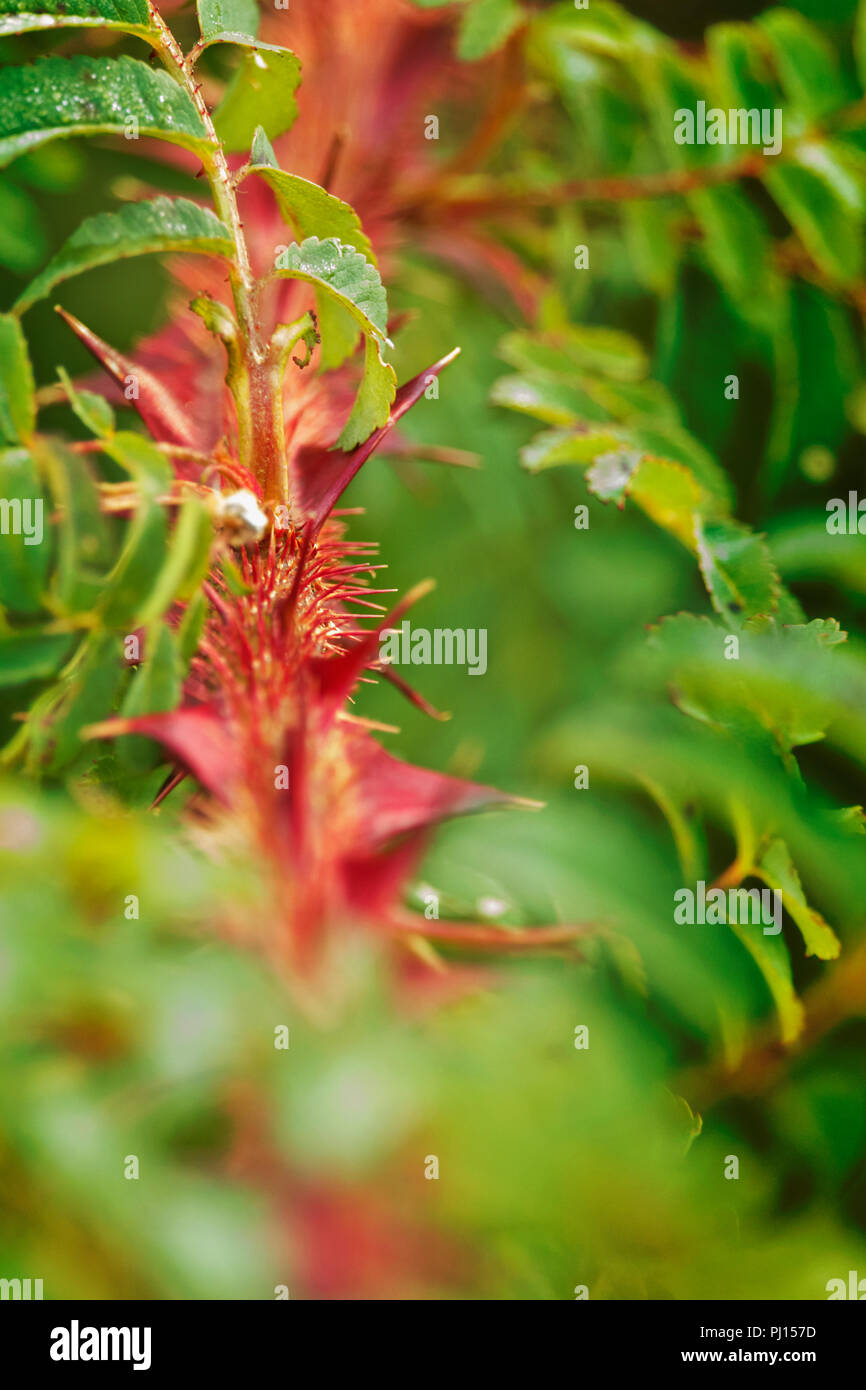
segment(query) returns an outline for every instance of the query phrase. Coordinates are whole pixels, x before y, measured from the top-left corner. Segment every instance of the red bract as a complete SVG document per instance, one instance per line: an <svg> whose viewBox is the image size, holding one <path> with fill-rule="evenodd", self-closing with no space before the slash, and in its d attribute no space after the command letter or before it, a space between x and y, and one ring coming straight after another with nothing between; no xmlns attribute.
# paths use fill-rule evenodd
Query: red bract
<svg viewBox="0 0 866 1390"><path fill-rule="evenodd" d="M183 773L189 773L243 832L277 885L277 935L272 947L297 965L308 965L327 930L341 922L360 919L395 933L413 932L472 946L550 944L571 938L567 927L511 934L491 928L416 919L402 907L402 898L431 826L448 817L493 805L526 804L495 790L406 764L388 754L347 707L365 671L393 677L379 662L379 637L426 588L421 586L384 619L368 580L376 573L369 544L348 541L333 504L402 414L421 396L426 381L454 358L453 353L399 390L388 423L352 452L305 447L288 451L293 489L287 528L272 530L268 541L236 551L247 594L234 595L215 569L207 589L211 610L180 708L171 713L110 720L92 731L105 736L137 732L160 742ZM169 441L180 416L165 388L147 381L138 404L150 427ZM82 339L114 373L134 371L85 330ZM374 615L372 631L359 626Z"/></svg>
<svg viewBox="0 0 866 1390"><path fill-rule="evenodd" d="M153 438L173 454L179 483L202 488L220 476L223 502L242 491L256 518L251 534L220 532L215 560L232 548L242 583L226 581L224 566L216 562L205 589L209 612L178 710L106 721L90 731L99 736L136 733L160 742L176 766L158 800L191 774L202 789L192 804L212 827L230 828L272 889L273 917L256 935L294 969L309 972L340 927L356 922L400 936L415 934L476 948L558 945L576 935L564 926L520 932L414 917L402 904L431 827L446 818L490 806L524 804L500 792L400 762L373 739L378 726L351 713L358 682L380 674L431 715L437 713L379 658L380 634L427 590L420 585L386 618L376 581L375 546L350 541L334 505L370 455L386 447L398 421L456 354L456 350L400 388L384 423L349 452L334 446L352 402L354 366L323 376L306 367L316 334L307 283L253 278L273 268L275 248L287 234L267 188L253 177L242 181L242 199L217 142L206 169L224 218L233 224L239 253L232 280L236 325L222 270L176 265L179 281L226 305L227 339L210 309L202 317L242 354L249 373L246 424L218 369L222 352L198 315L186 315L143 349L143 367L119 355L68 314L65 319L118 384L137 380L136 406ZM329 183L353 200L373 235L386 244L400 241L400 186L434 174L419 129L407 140L406 120L419 121L431 74L442 89L444 29L436 19L391 4L360 7L341 0L326 11L304 12L291 41L305 61L305 96L299 128L277 143L286 168ZM273 329L291 319L309 348L285 374L270 370ZM166 30L167 62L181 62ZM362 38L372 28L377 34L372 51ZM205 125L209 112L191 87Z"/></svg>

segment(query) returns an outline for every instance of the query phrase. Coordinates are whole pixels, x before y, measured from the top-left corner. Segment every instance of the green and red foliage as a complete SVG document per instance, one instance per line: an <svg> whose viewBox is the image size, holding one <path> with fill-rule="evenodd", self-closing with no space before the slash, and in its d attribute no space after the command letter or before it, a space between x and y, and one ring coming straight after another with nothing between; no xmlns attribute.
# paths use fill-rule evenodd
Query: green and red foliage
<svg viewBox="0 0 866 1390"><path fill-rule="evenodd" d="M115 142L110 207L83 220L30 280L26 235L0 248L18 283L0 323L0 468L5 499L45 501L44 545L4 534L0 640L7 766L0 839L10 883L0 994L12 1024L0 1085L0 1162L9 1192L8 1258L42 1261L55 1290L79 1296L328 1297L603 1297L821 1297L827 1279L863 1260L862 1138L856 1077L866 996L861 901L866 886L858 780L866 753L860 537L829 537L813 491L835 468L847 487L863 432L866 17L842 0L820 28L789 6L680 44L623 7L351 0L263 11L251 0L156 6L145 0L0 0L0 153L17 217L37 216L68 138ZM436 706L452 674L426 670L420 691L381 657L381 638L424 598L435 616L481 612L498 644L499 668L450 725ZM783 109L787 136L779 158L674 143L673 110L701 99ZM673 892L702 879L723 888L758 883L784 895L785 933L673 926ZM107 304L70 300L48 331L40 302L115 263L131 305L139 255L159 257L162 312L112 346ZM378 557L379 527L406 583L395 595ZM471 465L479 453L487 472L419 473L416 460ZM128 1154L139 1156L146 1179L117 1194ZM421 564L432 558L449 606L437 609ZM722 1159L744 1155L735 1211ZM37 382L46 354L67 360L58 384ZM414 722L402 736L385 717L400 698ZM821 408L806 389L821 368Z"/></svg>

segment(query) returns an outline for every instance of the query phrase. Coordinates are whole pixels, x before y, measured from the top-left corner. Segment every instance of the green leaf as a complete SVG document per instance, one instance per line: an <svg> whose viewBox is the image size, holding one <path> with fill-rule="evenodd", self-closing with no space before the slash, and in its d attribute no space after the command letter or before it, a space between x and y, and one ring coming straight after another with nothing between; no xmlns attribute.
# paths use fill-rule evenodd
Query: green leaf
<svg viewBox="0 0 866 1390"><path fill-rule="evenodd" d="M600 455L587 473L587 485L590 492L604 502L615 501L620 508L624 507L626 499L632 499L658 525L675 536L690 550L694 550L694 527L701 499L698 483L688 468L672 460L645 455L627 448L620 449Z"/></svg>
<svg viewBox="0 0 866 1390"><path fill-rule="evenodd" d="M234 254L234 245L229 231L211 211L182 198L159 197L155 200L128 204L116 211L99 214L84 221L15 303L16 312L22 313L61 281L101 265L137 255L175 251L211 255L230 261Z"/></svg>
<svg viewBox="0 0 866 1390"><path fill-rule="evenodd" d="M859 594L866 593L866 570L863 565L863 538L858 534L829 536L826 527L826 517L806 516L796 513L783 519L773 526L769 539L774 560L784 578L796 581L821 579L845 587Z"/></svg>
<svg viewBox="0 0 866 1390"><path fill-rule="evenodd" d="M640 343L630 335L614 329L585 325L571 325L566 340L566 349L578 365L592 371L598 371L619 382L633 382L641 380L646 374L648 366L646 354Z"/></svg>
<svg viewBox="0 0 866 1390"><path fill-rule="evenodd" d="M207 616L208 608L207 599L202 591L198 591L192 597L185 611L178 630L179 652L185 671L197 650Z"/></svg>
<svg viewBox="0 0 866 1390"><path fill-rule="evenodd" d="M322 291L318 289L315 294L315 303L318 331L321 339L320 366L323 371L332 370L342 365L354 352L358 343L358 326L353 317L341 304Z"/></svg>
<svg viewBox="0 0 866 1390"><path fill-rule="evenodd" d="M107 578L105 593L100 612L104 624L109 628L130 630L138 625L138 614L149 598L151 580L155 568L161 565L165 554L167 534L166 520L162 510L157 504L141 504L129 526L126 541L116 564Z"/></svg>
<svg viewBox="0 0 866 1390"><path fill-rule="evenodd" d="M630 259L634 265L636 274L643 284L655 294L667 296L673 293L680 256L680 249L675 232L673 215L670 208L661 200L634 201L623 203L621 210L624 230L628 241Z"/></svg>
<svg viewBox="0 0 866 1390"><path fill-rule="evenodd" d="M627 493L655 523L674 535L689 549L694 549L694 535L695 517L700 504L700 494L697 482L689 469L678 463L661 458L645 457L627 485Z"/></svg>
<svg viewBox="0 0 866 1390"><path fill-rule="evenodd" d="M16 166L16 175L34 189L44 192L60 194L78 189L85 174L85 157L80 148L71 144L54 144L39 147L31 153L22 155Z"/></svg>
<svg viewBox="0 0 866 1390"><path fill-rule="evenodd" d="M368 336L366 341L364 377L349 418L337 442L339 447L347 451L362 443L376 429L380 427L387 421L396 392L396 376L393 368L382 359L379 340Z"/></svg>
<svg viewBox="0 0 866 1390"><path fill-rule="evenodd" d="M644 103L645 120L658 149L670 151L664 158L668 168L672 164L684 169L716 164L727 155L717 147L702 143L680 144L672 140L671 129L673 114L682 108L694 112L698 102L707 99L707 77L704 71L686 58L685 54L664 42L654 50L641 44L637 52L630 55L631 62L640 73L640 92Z"/></svg>
<svg viewBox="0 0 866 1390"><path fill-rule="evenodd" d="M89 27L122 31L148 40L154 32L146 0L32 0L0 0L0 38L13 34L36 30L48 30L66 27Z"/></svg>
<svg viewBox="0 0 866 1390"><path fill-rule="evenodd" d="M529 472L570 464L586 465L594 463L600 455L623 447L624 442L618 430L601 428L581 431L574 429L551 429L536 435L520 452L521 464Z"/></svg>
<svg viewBox="0 0 866 1390"><path fill-rule="evenodd" d="M261 43L239 43L235 37L224 33L217 41L236 44L242 50L242 61L213 116L215 130L226 149L231 152L245 151L249 149L257 128L261 128L270 141L290 129L299 111L293 94L301 81L301 61L288 49Z"/></svg>
<svg viewBox="0 0 866 1390"><path fill-rule="evenodd" d="M226 305L203 293L195 296L190 302L189 306L202 320L209 332L227 344L233 344L237 338L237 325L232 313Z"/></svg>
<svg viewBox="0 0 866 1390"><path fill-rule="evenodd" d="M279 163L270 141L261 126L257 126L252 143L250 160L252 168L250 172L257 171L259 166L265 166L279 170Z"/></svg>
<svg viewBox="0 0 866 1390"><path fill-rule="evenodd" d="M155 577L137 613L138 624L146 624L162 616L175 601L189 599L198 589L208 570L214 536L213 525L208 511L200 498L190 495L183 504L175 522L165 562Z"/></svg>
<svg viewBox="0 0 866 1390"><path fill-rule="evenodd" d="M220 562L220 569L224 580L230 592L237 597L247 596L253 591L243 577L240 570L230 556L224 555Z"/></svg>
<svg viewBox="0 0 866 1390"><path fill-rule="evenodd" d="M768 37L786 94L792 106L811 123L817 122L847 103L850 94L842 78L832 47L822 33L802 16L789 10L775 9L761 16L757 23Z"/></svg>
<svg viewBox="0 0 866 1390"><path fill-rule="evenodd" d="M790 957L782 935L764 935L761 925L750 924L731 924L731 929L753 957L772 995L779 1018L781 1039L787 1046L795 1041L802 1030L805 1015L802 1005L796 994L793 983Z"/></svg>
<svg viewBox="0 0 866 1390"><path fill-rule="evenodd" d="M733 521L707 522L696 523L695 535L700 566L709 595L716 611L734 626L740 626L749 618L758 614L771 615L778 607L780 584L765 538L752 532L745 526Z"/></svg>
<svg viewBox="0 0 866 1390"><path fill-rule="evenodd" d="M107 520L101 511L99 493L87 458L73 453L54 440L39 440L39 458L46 475L59 521L55 529L57 557L51 580L52 605L65 614L93 611L105 587L105 575L112 557Z"/></svg>
<svg viewBox="0 0 866 1390"><path fill-rule="evenodd" d="M818 266L833 280L847 285L860 277L863 259L863 237L862 228L842 197L825 175L813 169L791 164L772 167L766 178L768 188Z"/></svg>
<svg viewBox="0 0 866 1390"><path fill-rule="evenodd" d="M26 443L35 428L34 380L26 343L20 324L12 315L0 315L0 441L10 444Z"/></svg>
<svg viewBox="0 0 866 1390"><path fill-rule="evenodd" d="M148 626L145 634L141 664L125 698L122 711L125 716L133 716L147 713L164 712L173 708L180 698L181 665L175 636L171 628L162 623L156 623Z"/></svg>
<svg viewBox="0 0 866 1390"><path fill-rule="evenodd" d="M76 654L59 703L52 691L52 704L58 706L51 715L47 727L34 732L39 744L51 746L51 770L58 771L74 761L83 751L80 732L87 725L104 719L112 710L125 674L121 645L116 635L102 632L93 636Z"/></svg>
<svg viewBox="0 0 866 1390"><path fill-rule="evenodd" d="M387 299L378 271L361 253L333 238L321 239L313 235L300 245L294 243L279 255L275 273L307 281L354 320L366 337L364 377L352 412L338 443L343 450L353 447L386 422L396 391L396 378L392 367L382 359L381 348L386 343ZM327 324L322 332L324 342Z"/></svg>
<svg viewBox="0 0 866 1390"><path fill-rule="evenodd" d="M807 955L813 955L823 960L835 959L840 955L841 945L836 935L821 915L809 907L797 871L785 842L778 837L770 841L755 867L755 872L766 882L769 887L782 893L784 908L795 921L803 937Z"/></svg>
<svg viewBox="0 0 866 1390"><path fill-rule="evenodd" d="M497 379L491 391L491 399L493 403L530 415L550 425L559 426L574 424L579 420L586 420L596 425L607 425L607 412L599 406L575 384L562 380L542 377L532 378L525 375L513 375Z"/></svg>
<svg viewBox="0 0 866 1390"><path fill-rule="evenodd" d="M113 409L105 398L89 391L76 389L64 368L58 366L58 374L69 401L71 409L84 426L96 437L107 437L115 432L115 418Z"/></svg>
<svg viewBox="0 0 866 1390"><path fill-rule="evenodd" d="M642 452L683 465L691 472L701 491L701 510L704 514L729 513L733 497L731 483L725 471L699 442L681 426L650 423L638 419L623 429L623 437Z"/></svg>
<svg viewBox="0 0 866 1390"><path fill-rule="evenodd" d="M567 324L543 334L520 331L507 334L500 346L500 352L505 360L522 372L536 372L570 381L586 372L600 373L622 386L643 382L648 369L646 352L640 343L632 336L619 330L584 324ZM654 382L650 387L656 395L663 390Z"/></svg>
<svg viewBox="0 0 866 1390"><path fill-rule="evenodd" d="M860 221L866 209L866 199L860 177L862 170L849 159L849 151L841 142L818 138L799 141L796 151L796 161L799 166L814 171L838 197L840 202Z"/></svg>
<svg viewBox="0 0 866 1390"><path fill-rule="evenodd" d="M120 711L123 718L131 718L147 714L169 712L180 703L183 672L177 638L172 629L163 623L152 623L145 632L141 664L131 673L130 683ZM135 735L127 735L118 739L116 745L118 756L127 769L143 772L165 761L165 755L152 741Z"/></svg>
<svg viewBox="0 0 866 1390"><path fill-rule="evenodd" d="M138 626L138 615L148 604L152 594L154 574L160 571L165 559L167 532L165 510L158 497L170 489L172 478L171 470L165 457L148 439L126 432L120 432L104 443L105 451L130 473L137 483L140 499L134 518L128 527L122 551L106 582L106 590L100 611L107 626Z"/></svg>
<svg viewBox="0 0 866 1390"><path fill-rule="evenodd" d="M625 60L633 59L636 53L644 63L648 57L664 51L665 39L656 29L636 18L619 5L590 4L586 11L575 15L573 6L555 6L537 17L535 22L550 30L555 41L570 44L579 49Z"/></svg>
<svg viewBox="0 0 866 1390"><path fill-rule="evenodd" d="M33 631L34 632L0 633L0 687L9 687L53 676L69 654L74 638L68 634L55 634Z"/></svg>
<svg viewBox="0 0 866 1390"><path fill-rule="evenodd" d="M626 382L584 373L579 378L581 388L617 421L640 423L642 428L672 428L681 426L680 414L676 405L663 385L654 381Z"/></svg>
<svg viewBox="0 0 866 1390"><path fill-rule="evenodd" d="M757 627L755 637L768 639L769 645L764 646L741 642L741 656L749 662L751 683L761 706L761 716L764 726L772 730L779 747L785 755L796 747L816 742L824 738L829 727L842 737L847 705L859 712L864 706L859 676L852 681L852 670L841 655L834 655L834 649L846 642L847 635L833 619L804 621L779 627L777 618L767 631ZM757 669L763 652L764 670Z"/></svg>
<svg viewBox="0 0 866 1390"><path fill-rule="evenodd" d="M770 259L770 242L763 222L744 194L737 188L719 187L697 191L689 195L688 202L704 234L703 248L710 265L735 305L746 318L761 323L773 316L775 305L774 287Z"/></svg>
<svg viewBox="0 0 866 1390"><path fill-rule="evenodd" d="M774 109L780 105L778 89L770 84L770 75L765 54L765 44L756 25L742 23L721 23L712 25L707 32L707 48L720 80L723 104L729 108Z"/></svg>
<svg viewBox="0 0 866 1390"><path fill-rule="evenodd" d="M116 59L83 57L47 57L28 67L8 67L0 70L0 166L52 139L97 134L122 134L134 124L139 136L151 136L173 142L201 154L207 145L205 128L190 98L166 72L152 70L146 63L124 56Z"/></svg>
<svg viewBox="0 0 866 1390"><path fill-rule="evenodd" d="M343 246L337 239L311 236L300 245L294 243L278 256L276 270L279 275L306 281L332 295L355 318L363 332L384 341L387 327L387 299L378 271L355 248Z"/></svg>
<svg viewBox="0 0 866 1390"><path fill-rule="evenodd" d="M253 163L248 172L259 176L273 189L282 218L291 225L302 240L314 237L333 238L363 255L375 267L377 263L370 243L363 231L358 216L350 206L310 181L265 164ZM358 337L358 327L344 307L334 301L325 291L316 290L316 309L322 341L321 366L326 370L339 367L356 348Z"/></svg>
<svg viewBox="0 0 866 1390"><path fill-rule="evenodd" d="M206 40L215 39L226 33L245 35L253 39L258 30L260 16L256 0L197 0L197 10L202 37Z"/></svg>
<svg viewBox="0 0 866 1390"><path fill-rule="evenodd" d="M135 479L143 499L149 500L170 489L173 477L171 466L163 453L148 438L123 430L106 442L105 451Z"/></svg>
<svg viewBox="0 0 866 1390"><path fill-rule="evenodd" d="M297 175L287 173L270 165L253 162L246 173L258 175L272 188L281 214L285 221L292 225L302 240L313 237L335 239L359 252L375 266L376 260L370 241L364 233L358 216L352 207L316 184Z"/></svg>
<svg viewBox="0 0 866 1390"><path fill-rule="evenodd" d="M475 61L484 57L501 47L526 17L525 12L515 0L476 0L466 7L461 18L457 46L458 56L464 61Z"/></svg>

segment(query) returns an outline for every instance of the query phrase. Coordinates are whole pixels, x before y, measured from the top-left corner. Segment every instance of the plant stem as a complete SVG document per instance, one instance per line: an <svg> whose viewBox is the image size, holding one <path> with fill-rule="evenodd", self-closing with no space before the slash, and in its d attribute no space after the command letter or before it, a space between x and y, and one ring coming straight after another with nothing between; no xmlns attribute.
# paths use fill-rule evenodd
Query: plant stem
<svg viewBox="0 0 866 1390"><path fill-rule="evenodd" d="M836 112L817 125L788 141L780 155L769 158L751 149L729 162L688 168L572 180L552 188L498 188L491 179L489 188L465 193L449 184L446 176L439 187L425 188L422 195L409 195L402 214L421 222L441 213L442 205L447 207L449 216L475 218L522 211L527 207L546 207L575 202L603 203L653 199L690 193L752 178L760 180L779 163L790 163L805 146L826 140L836 133L861 127L866 119L866 98L862 98ZM443 174L448 175L453 171L446 167Z"/></svg>
<svg viewBox="0 0 866 1390"><path fill-rule="evenodd" d="M760 1025L753 1034L741 1058L731 1067L722 1058L680 1074L676 1089L689 1098L690 1105L703 1111L734 1096L757 1097L765 1095L783 1079L792 1062L806 1053L820 1041L849 1020L861 1017L866 1009L866 946L862 942L849 956L811 987L804 998L805 1014L803 1032L793 1045L787 1047L779 1041L777 1022Z"/></svg>
<svg viewBox="0 0 866 1390"><path fill-rule="evenodd" d="M256 286L239 212L233 180L209 110L192 72L203 45L197 44L186 58L171 31L149 1L151 19L160 37L154 47L166 68L187 92L204 126L209 147L202 153L202 162L217 214L230 231L235 247L235 263L230 266L229 276L240 336L239 351L231 365L229 380L237 415L240 462L264 482L276 471L285 484L284 441L273 436L274 403L264 398L273 386L273 376L267 369L269 350L260 337L255 308ZM280 465L276 470L271 456L275 448L280 456ZM261 464L262 455L271 461L266 470ZM260 449L262 433L265 437L265 447Z"/></svg>

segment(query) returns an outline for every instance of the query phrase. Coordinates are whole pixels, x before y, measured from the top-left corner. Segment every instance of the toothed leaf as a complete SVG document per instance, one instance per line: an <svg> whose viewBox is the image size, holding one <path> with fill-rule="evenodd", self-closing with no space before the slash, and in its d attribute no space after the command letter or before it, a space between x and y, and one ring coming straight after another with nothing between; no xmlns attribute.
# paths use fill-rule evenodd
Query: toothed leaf
<svg viewBox="0 0 866 1390"><path fill-rule="evenodd" d="M31 31L73 27L118 30L146 39L154 32L146 0L0 0L0 37Z"/></svg>
<svg viewBox="0 0 866 1390"><path fill-rule="evenodd" d="M47 57L28 67L10 67L0 70L0 166L53 139L98 134L123 134L135 120L138 135L160 138L198 152L207 144L204 126L190 98L166 72L152 70L146 63L128 57L112 58L71 57Z"/></svg>
<svg viewBox="0 0 866 1390"><path fill-rule="evenodd" d="M257 163L255 159L247 173L258 175L272 188L281 214L288 223L292 224L302 239L317 237L335 239L359 252L375 266L376 260L369 240L362 230L360 219L352 207L311 181L271 166L268 162ZM261 143L262 132L258 131L259 149L267 153Z"/></svg>
<svg viewBox="0 0 866 1390"><path fill-rule="evenodd" d="M273 45L257 43L239 43L236 35L224 34L213 40L241 47L241 63L213 117L216 132L226 149L232 152L248 150L257 128L261 128L270 141L290 129L299 111L293 94L301 81L301 62L290 50Z"/></svg>
<svg viewBox="0 0 866 1390"><path fill-rule="evenodd" d="M256 161L248 172L260 176L273 190L281 214L302 239L317 237L335 239L345 246L354 248L375 266L377 262L370 243L363 231L358 216L349 205L308 180ZM358 337L357 327L345 309L325 292L316 290L316 309L322 341L321 365L325 369L337 368L355 350ZM263 132L259 131L260 149Z"/></svg>
<svg viewBox="0 0 866 1390"><path fill-rule="evenodd" d="M839 956L841 948L838 938L821 914L809 907L798 872L785 842L777 838L772 840L763 852L755 870L769 887L782 893L784 907L797 924L806 946L806 955L813 955L823 960L835 959Z"/></svg>
<svg viewBox="0 0 866 1390"><path fill-rule="evenodd" d="M352 317L367 339L365 357L364 377L351 416L338 442L342 449L352 448L388 419L389 410L396 393L396 378L392 368L382 360L381 351L387 324L387 300L378 271L363 255L333 238L321 239L313 235L300 245L294 243L279 255L276 268L279 275L303 280L314 286L317 292L333 300L343 313ZM322 333L324 343L327 331L327 323Z"/></svg>
<svg viewBox="0 0 866 1390"><path fill-rule="evenodd" d="M780 587L779 577L771 558L765 539L739 523L727 521L711 524L698 522L695 533L700 565L707 589L716 611L735 625L739 625L757 614L771 614L778 606Z"/></svg>

